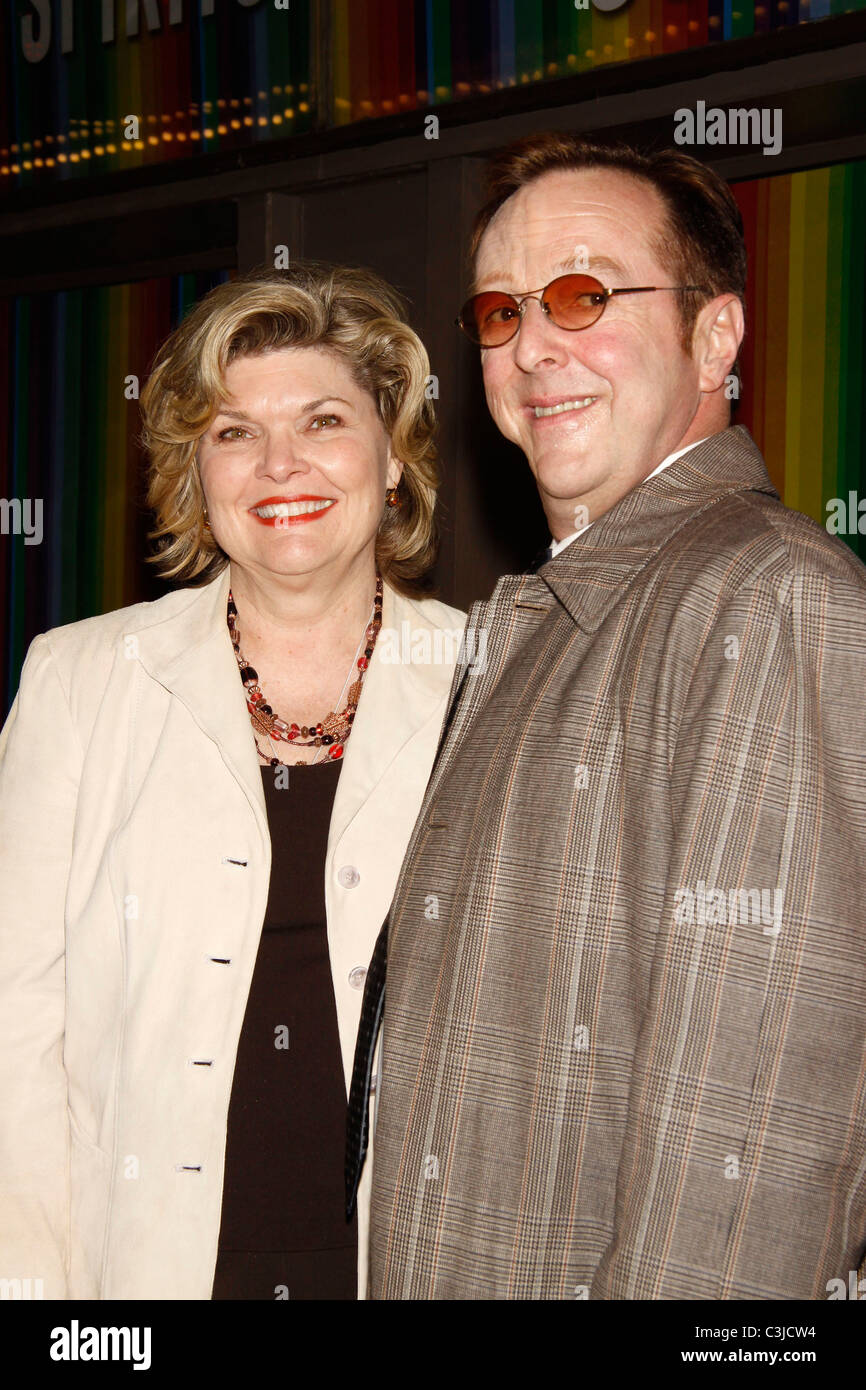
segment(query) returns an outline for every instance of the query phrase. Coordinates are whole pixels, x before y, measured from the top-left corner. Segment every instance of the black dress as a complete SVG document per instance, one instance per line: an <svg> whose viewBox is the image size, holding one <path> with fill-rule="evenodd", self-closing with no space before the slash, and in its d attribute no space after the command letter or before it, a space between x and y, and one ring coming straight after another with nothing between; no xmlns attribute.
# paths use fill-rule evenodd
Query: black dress
<svg viewBox="0 0 866 1390"><path fill-rule="evenodd" d="M332 807L342 762L336 759L321 766L290 766L287 788L276 787L273 768L261 766L272 847L272 865L267 908L238 1050L229 1109L220 1235L212 1299L355 1299L357 1295L357 1220L345 1221L344 1157L346 1125L346 1097L327 938L324 887L324 861Z"/></svg>

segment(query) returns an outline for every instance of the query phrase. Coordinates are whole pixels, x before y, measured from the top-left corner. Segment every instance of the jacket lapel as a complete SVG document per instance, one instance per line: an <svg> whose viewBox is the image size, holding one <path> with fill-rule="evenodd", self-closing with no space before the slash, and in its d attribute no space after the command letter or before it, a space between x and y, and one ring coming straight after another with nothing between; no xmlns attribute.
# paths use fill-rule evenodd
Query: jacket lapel
<svg viewBox="0 0 866 1390"><path fill-rule="evenodd" d="M594 633L634 579L678 529L728 493L754 490L778 496L757 446L744 426L735 426L713 435L655 476L640 483L571 544L532 573L502 576L489 600L474 602L467 618L467 631L487 630L489 668L485 676L471 675L464 667L454 685L423 810L435 805L435 793L478 709L489 699L509 658L518 629L509 616L514 609L529 610L520 628L524 638L532 621L542 622L546 614L559 603L585 632Z"/></svg>
<svg viewBox="0 0 866 1390"><path fill-rule="evenodd" d="M778 497L756 445L745 427L736 425L707 438L657 475L638 484L577 539L540 568L538 573L585 633L594 633L637 575L679 529L690 522L700 512L728 494L752 490ZM535 592L528 586L527 595Z"/></svg>
<svg viewBox="0 0 866 1390"><path fill-rule="evenodd" d="M225 762L246 792L252 805L257 809L261 830L267 831L266 805L244 692L226 621L226 609L231 570L227 564L217 577L204 586L176 591L171 597L173 611L163 617L158 606L148 605L140 625L127 627L126 637L135 636L138 657L148 674L182 702L203 732L216 743Z"/></svg>
<svg viewBox="0 0 866 1390"><path fill-rule="evenodd" d="M181 700L204 733L218 745L221 755L258 810L262 831L267 831L266 805L245 698L226 622L226 607L231 571L227 564L216 578L200 588L179 590L169 598L170 613L147 604L138 623L128 626L125 636L136 640L132 650L150 676ZM399 641L383 642L381 632L364 683L351 739L347 743L331 821L329 845L339 840L401 748L433 714L449 689L453 667L445 661L389 662ZM404 598L386 583L383 589L383 629L399 635L407 622L412 633L437 631L418 605Z"/></svg>
<svg viewBox="0 0 866 1390"><path fill-rule="evenodd" d="M556 605L556 599L538 576L521 574L501 576L490 599L473 602L466 621L466 660L456 671L422 811L434 805L436 791L480 707L490 699L501 674L509 659L516 636L513 615L515 606L537 608L536 621L540 623L548 611ZM485 663L473 662L473 658L480 650L482 634L484 639ZM519 626L525 636L529 623L524 619ZM519 603L521 594L526 603Z"/></svg>
<svg viewBox="0 0 866 1390"><path fill-rule="evenodd" d="M451 682L453 667L444 661L389 661L399 647L404 622L413 634L436 632L436 626L424 618L422 609L386 584L383 590L382 628L365 678L352 735L347 744L333 809L328 848L338 842L390 765L413 735L427 722L446 695ZM387 632L394 635L393 641L383 640Z"/></svg>

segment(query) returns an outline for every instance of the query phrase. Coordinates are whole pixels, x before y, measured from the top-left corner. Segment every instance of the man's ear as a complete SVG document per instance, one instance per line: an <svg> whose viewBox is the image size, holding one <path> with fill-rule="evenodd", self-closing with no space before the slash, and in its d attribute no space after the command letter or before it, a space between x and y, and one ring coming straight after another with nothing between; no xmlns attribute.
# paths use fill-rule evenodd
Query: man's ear
<svg viewBox="0 0 866 1390"><path fill-rule="evenodd" d="M742 306L737 295L720 295L702 308L696 321L692 342L692 355L699 372L699 390L710 394L723 386L736 360L744 334L744 318Z"/></svg>

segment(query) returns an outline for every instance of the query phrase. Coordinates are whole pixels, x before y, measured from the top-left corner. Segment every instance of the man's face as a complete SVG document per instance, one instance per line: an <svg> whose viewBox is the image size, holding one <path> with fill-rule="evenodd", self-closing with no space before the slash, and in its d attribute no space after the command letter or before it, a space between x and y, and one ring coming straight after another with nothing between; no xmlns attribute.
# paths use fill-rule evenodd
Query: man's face
<svg viewBox="0 0 866 1390"><path fill-rule="evenodd" d="M702 437L696 417L701 401L699 366L681 347L678 295L653 293L609 298L601 318L586 330L570 331L557 327L536 301L526 302L519 334L502 346L481 351L487 404L501 432L523 450L534 473L553 534L560 539L602 514L675 449ZM501 289L516 295L542 288L567 269L587 270L607 287L670 286L674 281L649 247L664 225L664 203L650 183L615 170L550 171L511 197L496 214L482 238L476 265L476 290ZM566 410L540 417L535 410L567 403Z"/></svg>

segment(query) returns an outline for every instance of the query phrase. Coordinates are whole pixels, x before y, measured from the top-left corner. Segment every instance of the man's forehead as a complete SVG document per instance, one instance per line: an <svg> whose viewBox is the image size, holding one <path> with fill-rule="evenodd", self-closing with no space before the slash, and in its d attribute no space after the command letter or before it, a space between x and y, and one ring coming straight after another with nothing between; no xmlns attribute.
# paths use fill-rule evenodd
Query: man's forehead
<svg viewBox="0 0 866 1390"><path fill-rule="evenodd" d="M653 253L650 241L653 229L663 227L665 212L663 200L650 183L618 170L595 168L584 170L552 170L517 192L498 210L484 234L476 258L473 291L494 286L503 287L526 261L542 262L549 276L573 270L618 274L633 273L635 260Z"/></svg>

